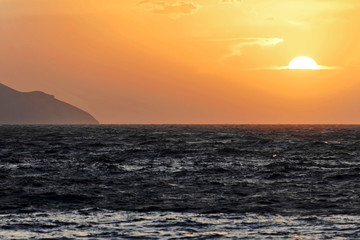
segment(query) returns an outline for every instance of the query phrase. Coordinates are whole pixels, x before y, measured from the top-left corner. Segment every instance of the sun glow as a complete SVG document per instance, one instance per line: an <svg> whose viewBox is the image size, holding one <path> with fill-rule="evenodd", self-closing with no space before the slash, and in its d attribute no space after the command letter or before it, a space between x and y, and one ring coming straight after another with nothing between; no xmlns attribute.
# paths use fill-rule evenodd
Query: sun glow
<svg viewBox="0 0 360 240"><path fill-rule="evenodd" d="M305 56L301 56L296 58L291 61L288 67L290 69L309 69L314 70L319 69L319 67L315 60L314 60L311 58Z"/></svg>

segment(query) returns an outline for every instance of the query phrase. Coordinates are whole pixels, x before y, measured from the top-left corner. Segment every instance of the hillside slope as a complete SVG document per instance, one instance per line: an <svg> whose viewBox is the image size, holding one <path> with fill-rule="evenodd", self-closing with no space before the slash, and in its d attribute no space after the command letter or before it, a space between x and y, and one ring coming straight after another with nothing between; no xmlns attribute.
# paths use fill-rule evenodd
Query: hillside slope
<svg viewBox="0 0 360 240"><path fill-rule="evenodd" d="M88 113L67 103L58 100L53 96L39 91L29 92L20 92L15 90L0 83L0 124L98 124L98 121Z"/></svg>

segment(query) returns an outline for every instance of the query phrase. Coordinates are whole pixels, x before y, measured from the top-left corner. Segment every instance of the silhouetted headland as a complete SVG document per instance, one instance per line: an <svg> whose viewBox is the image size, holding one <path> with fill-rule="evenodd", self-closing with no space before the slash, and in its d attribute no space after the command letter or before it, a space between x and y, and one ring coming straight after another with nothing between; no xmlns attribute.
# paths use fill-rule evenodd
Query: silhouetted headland
<svg viewBox="0 0 360 240"><path fill-rule="evenodd" d="M88 113L67 103L57 100L53 95L49 95L43 92L38 91L28 92L20 92L15 90L0 83L0 124L98 124L99 122L92 116Z"/></svg>

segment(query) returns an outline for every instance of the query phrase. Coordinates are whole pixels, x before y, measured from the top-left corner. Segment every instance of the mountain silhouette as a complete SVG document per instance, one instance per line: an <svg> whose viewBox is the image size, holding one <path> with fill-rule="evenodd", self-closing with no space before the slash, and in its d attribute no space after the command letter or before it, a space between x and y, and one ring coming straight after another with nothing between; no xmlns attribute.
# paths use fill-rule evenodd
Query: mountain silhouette
<svg viewBox="0 0 360 240"><path fill-rule="evenodd" d="M88 113L67 103L58 100L53 96L40 91L26 92L20 92L15 90L0 83L0 124L98 124L98 121Z"/></svg>

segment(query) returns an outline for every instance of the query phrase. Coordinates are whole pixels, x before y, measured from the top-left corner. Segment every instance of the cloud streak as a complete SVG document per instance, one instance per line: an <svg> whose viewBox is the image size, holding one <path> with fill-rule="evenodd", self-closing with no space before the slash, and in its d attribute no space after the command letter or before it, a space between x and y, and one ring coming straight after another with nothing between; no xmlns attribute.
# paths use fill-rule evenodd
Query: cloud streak
<svg viewBox="0 0 360 240"><path fill-rule="evenodd" d="M229 47L230 52L224 56L220 58L220 61L223 62L232 57L241 56L242 54L242 49L248 47L254 46L265 47L270 47L275 46L285 41L281 38L227 38L225 39L211 39L207 41L216 42L238 42L233 44Z"/></svg>
<svg viewBox="0 0 360 240"><path fill-rule="evenodd" d="M190 15L196 13L201 7L201 6L190 1L178 1L174 3L168 3L164 1L152 0L144 0L138 3L138 5L142 7L144 9L151 12L159 14L163 14L168 15L174 17L178 17L182 15Z"/></svg>
<svg viewBox="0 0 360 240"><path fill-rule="evenodd" d="M238 4L243 0L219 0L218 3L221 4Z"/></svg>
<svg viewBox="0 0 360 240"><path fill-rule="evenodd" d="M282 66L264 67L250 69L253 70L280 70L303 71L311 71L328 70L341 70L345 68L341 67L333 66L328 66L318 65L318 68L316 69L290 69L289 66Z"/></svg>

